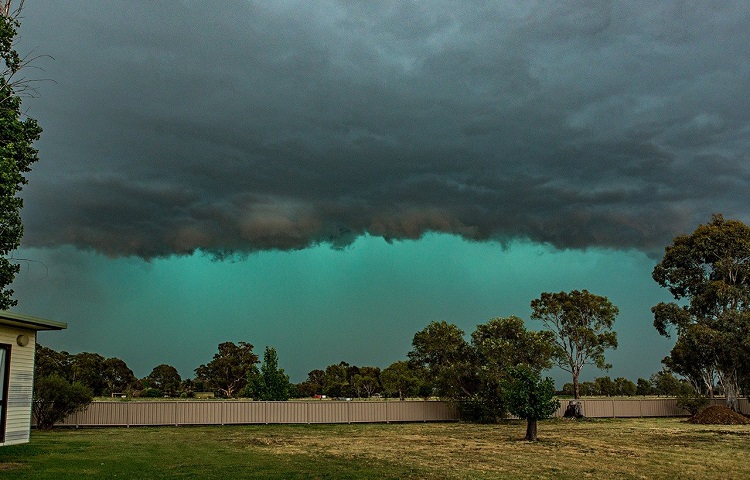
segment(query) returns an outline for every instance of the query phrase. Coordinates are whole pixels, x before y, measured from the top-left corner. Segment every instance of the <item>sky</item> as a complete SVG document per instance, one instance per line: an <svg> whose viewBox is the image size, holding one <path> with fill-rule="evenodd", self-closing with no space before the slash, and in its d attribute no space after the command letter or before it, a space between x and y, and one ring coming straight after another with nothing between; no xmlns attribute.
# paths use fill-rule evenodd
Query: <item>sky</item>
<svg viewBox="0 0 750 480"><path fill-rule="evenodd" d="M219 342L240 341L277 348L280 363L297 383L311 370L341 361L382 367L406 357L413 335L432 321L454 322L467 332L497 316L529 317L529 303L545 291L587 290L607 297L621 310L615 325L621 346L607 355L614 368L607 372L584 368L584 380L605 374L636 379L658 371L673 342L655 333L650 307L670 298L651 278L651 270L676 235L689 233L715 213L749 223L750 151L750 5L746 2L456 2L258 1L26 1L17 50L37 59L23 72L34 81L35 95L24 100L24 110L45 129L37 145L40 157L23 192L25 235L17 256L23 268L14 284L20 312L69 323L66 331L40 334L41 344L75 353L86 350L121 358L141 377L161 362L176 366L184 378L211 359ZM553 369L558 384L568 377Z"/></svg>

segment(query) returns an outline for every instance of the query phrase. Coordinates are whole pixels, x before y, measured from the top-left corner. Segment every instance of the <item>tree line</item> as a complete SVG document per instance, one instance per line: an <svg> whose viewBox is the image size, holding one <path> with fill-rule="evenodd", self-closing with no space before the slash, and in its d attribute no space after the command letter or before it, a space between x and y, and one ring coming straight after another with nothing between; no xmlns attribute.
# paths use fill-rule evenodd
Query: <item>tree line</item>
<svg viewBox="0 0 750 480"><path fill-rule="evenodd" d="M664 336L677 335L676 344L663 362L664 368L648 379L640 378L635 383L625 378L598 377L592 382L579 382L582 369L587 365L606 370L612 366L606 362L605 351L617 348L617 334L612 328L619 311L607 298L582 290L543 294L531 302L531 321L541 325L540 331L529 330L520 317L496 318L478 326L468 337L457 325L444 321L432 323L414 335L408 357L385 368L351 365L345 362L310 371L306 380L295 385L278 365L276 350L267 346L261 363L251 343L221 343L212 360L196 368L194 379L182 379L174 367L161 364L143 379L137 379L124 361L92 353L68 354L39 346L37 353L37 383L53 378L57 385L79 386L94 396L125 392L145 396L192 396L197 392L210 391L221 397L246 397L263 400L285 400L289 398L314 396L345 397L438 397L455 402L468 420L493 421L513 413L529 420L527 436L535 437L535 419L549 415L556 407L554 384L541 373L555 365L569 373L572 381L563 386L562 393L578 399L582 395L674 395L699 399L723 392L730 407L737 410L737 399L750 385L750 226L715 214L708 225L700 225L692 235L677 236L653 270L653 279L672 293L676 302L660 303L652 308L655 329Z"/></svg>

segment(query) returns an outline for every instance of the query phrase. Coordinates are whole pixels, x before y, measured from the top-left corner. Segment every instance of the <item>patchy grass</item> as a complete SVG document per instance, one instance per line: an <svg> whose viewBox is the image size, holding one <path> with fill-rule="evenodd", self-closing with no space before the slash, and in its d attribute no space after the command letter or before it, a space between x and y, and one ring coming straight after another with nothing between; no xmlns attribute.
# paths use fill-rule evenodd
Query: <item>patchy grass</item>
<svg viewBox="0 0 750 480"><path fill-rule="evenodd" d="M716 426L688 424L682 419L608 419L576 421L554 420L539 422L540 442L524 442L524 422L509 421L500 425L482 425L461 423L421 424L299 425L118 428L96 429L60 429L50 432L33 432L31 444L0 448L0 476L4 478L42 479L91 478L289 478L470 479L509 478L708 478L720 472L721 478L750 478L750 462L745 461L750 449L750 426Z"/></svg>

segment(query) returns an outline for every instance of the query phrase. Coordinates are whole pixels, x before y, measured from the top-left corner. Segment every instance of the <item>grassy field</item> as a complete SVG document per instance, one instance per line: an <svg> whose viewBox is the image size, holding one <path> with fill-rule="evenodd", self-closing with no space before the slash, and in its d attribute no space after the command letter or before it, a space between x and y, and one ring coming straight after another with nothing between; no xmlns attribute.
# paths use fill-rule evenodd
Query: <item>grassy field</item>
<svg viewBox="0 0 750 480"><path fill-rule="evenodd" d="M481 425L461 423L415 424L295 425L112 428L102 429L60 429L49 432L32 432L31 444L0 448L0 478L17 479L129 478L144 479L172 478L373 479L600 478L750 478L750 426L708 426L687 424L683 419L611 419L576 421L550 420L539 424L540 442L523 442L525 423L512 421L499 425Z"/></svg>

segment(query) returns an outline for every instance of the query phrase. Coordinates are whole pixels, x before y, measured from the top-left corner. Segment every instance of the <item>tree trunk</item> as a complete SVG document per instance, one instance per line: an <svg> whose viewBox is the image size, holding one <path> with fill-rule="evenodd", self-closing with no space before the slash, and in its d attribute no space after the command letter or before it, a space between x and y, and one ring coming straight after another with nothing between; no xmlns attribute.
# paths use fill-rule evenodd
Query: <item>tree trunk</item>
<svg viewBox="0 0 750 480"><path fill-rule="evenodd" d="M537 418L527 418L527 424L526 435L525 440L530 441L537 441Z"/></svg>
<svg viewBox="0 0 750 480"><path fill-rule="evenodd" d="M574 372L573 377L574 398L575 399L577 400L581 398L580 397L579 383L578 374Z"/></svg>

